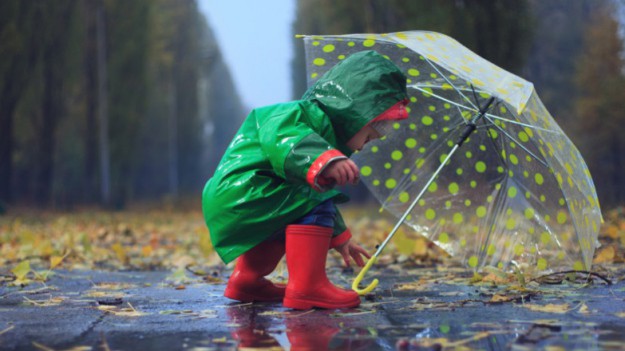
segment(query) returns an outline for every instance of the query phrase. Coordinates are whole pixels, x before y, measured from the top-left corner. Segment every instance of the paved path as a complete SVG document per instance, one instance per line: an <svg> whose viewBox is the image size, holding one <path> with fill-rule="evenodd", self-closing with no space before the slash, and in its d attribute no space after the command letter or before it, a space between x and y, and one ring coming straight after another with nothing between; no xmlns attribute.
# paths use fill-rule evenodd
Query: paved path
<svg viewBox="0 0 625 351"><path fill-rule="evenodd" d="M510 289L510 285L487 283L471 284L467 274L445 270L391 267L371 271L382 280L374 295L366 297L359 309L296 311L285 309L279 304L241 304L222 297L224 282L207 282L198 276L183 284L170 282L172 272L113 272L91 271L58 272L44 285L35 283L22 288L0 286L0 350L62 350L84 346L97 350L226 350L248 349L271 350L430 350L466 348L492 350L514 349L519 350L564 348L585 350L602 349L622 349L625 338L625 281L609 285L599 280L590 285L573 284L545 285L528 284L524 289ZM346 283L339 278L353 275L334 267L329 274L336 283Z"/></svg>

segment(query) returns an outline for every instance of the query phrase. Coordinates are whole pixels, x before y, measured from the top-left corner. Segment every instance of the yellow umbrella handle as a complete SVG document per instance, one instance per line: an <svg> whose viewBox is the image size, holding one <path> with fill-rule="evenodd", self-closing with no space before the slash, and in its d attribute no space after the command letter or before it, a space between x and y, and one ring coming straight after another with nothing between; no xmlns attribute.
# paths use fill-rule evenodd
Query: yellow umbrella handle
<svg viewBox="0 0 625 351"><path fill-rule="evenodd" d="M371 267L376 260L377 256L375 255L369 259L367 263L362 269L354 280L352 284L352 289L360 295L364 295L370 293L379 283L378 279L374 279L366 288L362 289L358 288L359 283L363 280L364 276Z"/></svg>

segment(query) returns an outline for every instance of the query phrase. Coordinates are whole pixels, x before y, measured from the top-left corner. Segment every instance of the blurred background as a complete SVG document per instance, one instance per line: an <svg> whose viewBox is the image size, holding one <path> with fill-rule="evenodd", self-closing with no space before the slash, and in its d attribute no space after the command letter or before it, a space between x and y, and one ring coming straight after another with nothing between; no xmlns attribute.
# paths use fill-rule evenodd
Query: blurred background
<svg viewBox="0 0 625 351"><path fill-rule="evenodd" d="M134 203L192 199L199 205L202 188L246 114L253 108L298 98L306 89L303 44L294 34L334 34L430 30L448 34L481 56L533 83L544 103L583 154L591 170L603 208L617 207L625 201L625 0L385 0L284 0L263 2L248 0L1 0L0 5L0 213L20 206L70 210L85 206L122 209Z"/></svg>

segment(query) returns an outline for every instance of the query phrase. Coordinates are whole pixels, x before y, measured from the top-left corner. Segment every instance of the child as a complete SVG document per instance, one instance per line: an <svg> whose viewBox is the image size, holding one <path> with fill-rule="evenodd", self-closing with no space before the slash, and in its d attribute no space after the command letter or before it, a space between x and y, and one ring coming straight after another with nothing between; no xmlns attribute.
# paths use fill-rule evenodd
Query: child
<svg viewBox="0 0 625 351"><path fill-rule="evenodd" d="M254 109L243 123L224 155L213 176L203 190L203 210L213 245L223 261L227 263L239 257L224 293L226 297L244 302L261 301L283 301L284 306L295 309L326 308L350 308L360 305L360 298L354 291L341 289L333 285L326 276L325 267L328 249L335 248L342 256L346 265L350 266L350 256L361 268L364 264L361 256L370 257L366 251L350 239L351 235L335 205L349 199L332 187L335 185L356 184L360 169L347 157L354 151L359 150L369 141L382 136L375 128L386 121L407 118L406 76L391 62L374 51L363 51L349 56L331 69L308 90L301 100ZM289 276L288 285L274 284L264 277L274 270L285 252Z"/></svg>

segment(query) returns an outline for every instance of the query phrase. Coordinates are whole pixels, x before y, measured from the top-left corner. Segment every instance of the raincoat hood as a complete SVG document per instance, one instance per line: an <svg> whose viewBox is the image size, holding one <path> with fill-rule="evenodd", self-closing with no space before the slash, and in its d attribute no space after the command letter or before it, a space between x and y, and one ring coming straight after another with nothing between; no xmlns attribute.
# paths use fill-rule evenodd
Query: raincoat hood
<svg viewBox="0 0 625 351"><path fill-rule="evenodd" d="M351 153L345 145L353 136L372 120L398 102L407 99L406 84L406 77L396 65L375 51L363 51L351 55L336 65L322 76L304 95L302 99L315 101L328 116L334 129L339 147L344 153Z"/></svg>

